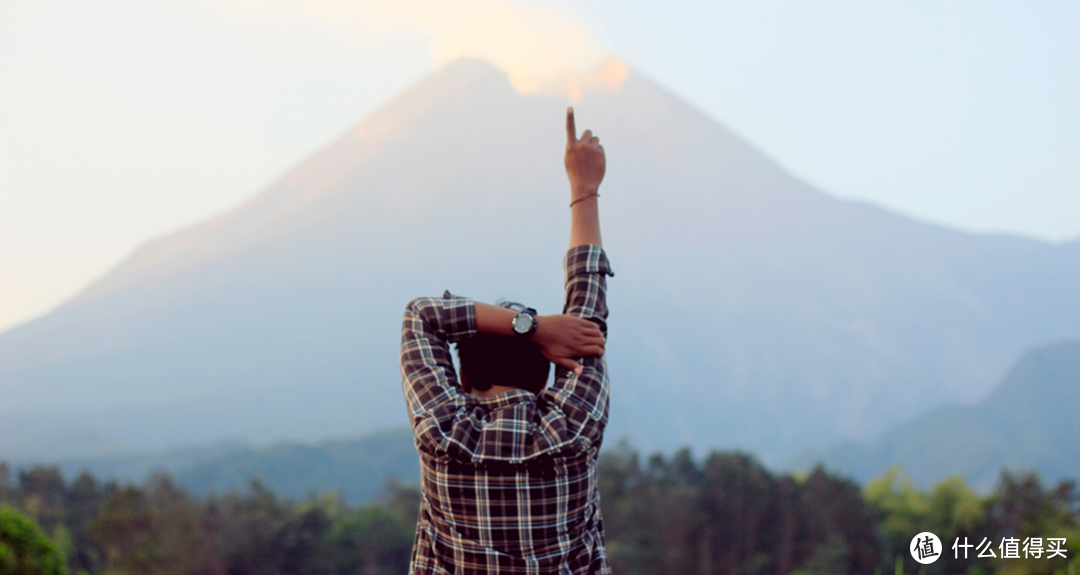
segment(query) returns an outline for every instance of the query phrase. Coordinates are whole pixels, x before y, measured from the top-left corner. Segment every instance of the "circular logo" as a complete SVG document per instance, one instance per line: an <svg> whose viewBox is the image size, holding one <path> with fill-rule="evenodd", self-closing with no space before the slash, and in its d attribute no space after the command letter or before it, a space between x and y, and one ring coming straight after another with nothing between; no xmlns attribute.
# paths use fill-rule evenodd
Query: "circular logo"
<svg viewBox="0 0 1080 575"><path fill-rule="evenodd" d="M943 549L940 539L934 534L930 532L921 532L913 538L909 547L910 553L914 560L921 564L929 564L934 562L941 556Z"/></svg>

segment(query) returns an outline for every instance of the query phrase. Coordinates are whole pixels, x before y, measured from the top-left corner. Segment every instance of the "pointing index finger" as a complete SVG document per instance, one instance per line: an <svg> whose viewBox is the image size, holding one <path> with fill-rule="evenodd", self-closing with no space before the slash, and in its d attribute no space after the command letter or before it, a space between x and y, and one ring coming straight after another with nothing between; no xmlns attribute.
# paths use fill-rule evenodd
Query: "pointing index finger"
<svg viewBox="0 0 1080 575"><path fill-rule="evenodd" d="M566 126L568 139L568 144L573 144L576 140L576 128L575 124L574 111L572 107L568 107L567 112Z"/></svg>

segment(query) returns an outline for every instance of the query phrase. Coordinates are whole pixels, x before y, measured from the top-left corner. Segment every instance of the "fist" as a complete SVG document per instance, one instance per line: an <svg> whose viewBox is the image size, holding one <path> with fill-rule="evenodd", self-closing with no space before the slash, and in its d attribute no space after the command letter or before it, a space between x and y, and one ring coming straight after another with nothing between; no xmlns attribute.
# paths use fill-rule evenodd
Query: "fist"
<svg viewBox="0 0 1080 575"><path fill-rule="evenodd" d="M571 186L571 201L586 195L597 193L598 188L605 174L606 164L604 149L599 143L599 138L593 136L591 130L585 130L580 139L576 137L576 128L573 107L567 109L566 127L567 131L567 144L564 162L566 170Z"/></svg>

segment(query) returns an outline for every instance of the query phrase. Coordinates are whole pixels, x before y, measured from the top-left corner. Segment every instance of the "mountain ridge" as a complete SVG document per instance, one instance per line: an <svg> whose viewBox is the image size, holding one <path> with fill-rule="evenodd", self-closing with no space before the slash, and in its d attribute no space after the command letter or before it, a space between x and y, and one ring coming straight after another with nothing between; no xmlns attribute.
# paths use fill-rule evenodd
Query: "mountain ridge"
<svg viewBox="0 0 1080 575"><path fill-rule="evenodd" d="M239 436L258 442L286 439L310 441L405 424L396 360L400 310L411 297L450 290L487 301L510 296L550 313L561 306L560 256L568 228L562 167L564 99L517 94L501 72L485 62L466 59L421 80L242 206L217 219L155 241L53 314L0 335L1 413L36 411L147 449ZM805 185L719 124L631 70L616 89L584 87L577 105L580 126L601 135L610 160L603 201L604 232L618 277L612 280L613 337L608 353L616 390L611 427L648 451L692 442L700 449L730 447L759 450L766 461L843 437L864 437L958 396L985 393L1015 354L1039 341L1076 334L1080 309L1069 289L1080 279L1080 244L1059 246L1005 236L977 236L916 221L867 204L836 199Z"/></svg>
<svg viewBox="0 0 1080 575"><path fill-rule="evenodd" d="M1080 476L1080 421L1076 416L1080 401L1080 339L1047 345L1030 350L1022 356L987 397L973 404L952 404L939 407L887 431L871 443L842 443L820 452L803 454L790 463L791 468L806 468L820 461L829 467L865 482L891 466L898 466L920 486L928 487L947 476L960 476L977 489L988 491L993 488L1002 468L1037 470L1049 482Z"/></svg>

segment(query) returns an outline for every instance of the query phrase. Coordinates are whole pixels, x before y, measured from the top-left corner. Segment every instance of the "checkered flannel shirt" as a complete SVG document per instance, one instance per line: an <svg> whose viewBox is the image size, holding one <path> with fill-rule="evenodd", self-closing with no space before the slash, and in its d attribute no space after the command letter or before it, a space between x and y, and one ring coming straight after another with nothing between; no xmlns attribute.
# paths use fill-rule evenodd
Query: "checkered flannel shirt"
<svg viewBox="0 0 1080 575"><path fill-rule="evenodd" d="M463 393L455 372L448 343L478 335L473 301L447 293L441 298L419 298L409 303L404 314L401 354L403 389L420 459L422 496L410 568L412 574L609 574L597 481L596 461L608 415L609 385L604 357L582 358L583 375L557 367L555 383L537 395L518 389L482 399ZM607 337L606 276L612 274L605 252L598 246L580 246L570 249L565 257L566 293L564 312L594 321Z"/></svg>

